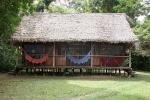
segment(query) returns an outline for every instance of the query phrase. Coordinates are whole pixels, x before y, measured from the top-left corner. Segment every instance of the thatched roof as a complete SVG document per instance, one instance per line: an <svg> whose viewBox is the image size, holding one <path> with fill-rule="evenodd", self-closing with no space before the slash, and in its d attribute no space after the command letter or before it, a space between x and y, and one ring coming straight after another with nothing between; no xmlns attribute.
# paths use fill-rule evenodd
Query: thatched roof
<svg viewBox="0 0 150 100"><path fill-rule="evenodd" d="M28 16L24 16L19 26L17 27L17 31L13 34L12 38L14 42L64 42L81 41L85 42L90 41L101 42L122 43L133 43L139 40L137 38L134 34L131 29L127 20L126 14L120 13L88 13L68 14L60 14L40 13L36 13L36 14Z"/></svg>

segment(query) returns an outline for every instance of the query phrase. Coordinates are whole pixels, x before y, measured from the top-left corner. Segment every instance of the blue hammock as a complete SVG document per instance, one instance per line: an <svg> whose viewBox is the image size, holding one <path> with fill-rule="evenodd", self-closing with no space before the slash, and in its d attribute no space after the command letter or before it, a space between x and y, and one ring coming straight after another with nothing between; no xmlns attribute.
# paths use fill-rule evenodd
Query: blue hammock
<svg viewBox="0 0 150 100"><path fill-rule="evenodd" d="M81 58L77 58L70 54L67 55L67 58L72 62L76 64L83 64L89 61L91 58L90 53L91 55L91 50L88 54Z"/></svg>

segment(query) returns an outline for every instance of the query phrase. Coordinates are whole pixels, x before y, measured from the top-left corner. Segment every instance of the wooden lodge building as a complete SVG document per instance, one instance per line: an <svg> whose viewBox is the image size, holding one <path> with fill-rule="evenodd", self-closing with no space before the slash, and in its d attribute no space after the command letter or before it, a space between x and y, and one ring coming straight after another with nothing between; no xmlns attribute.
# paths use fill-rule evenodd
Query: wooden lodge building
<svg viewBox="0 0 150 100"><path fill-rule="evenodd" d="M21 47L22 53L22 59L21 63L22 67L28 71L30 70L46 72L65 72L71 69L72 70L80 69L79 72L85 72L108 73L110 69L112 73L116 73L122 70L126 71L130 75L132 70L131 65L131 49L134 48L135 44L138 40L136 36L132 31L128 22L128 17L123 13L89 13L67 14L61 14L39 13L33 14L35 15L24 16L20 24L17 28L16 32L12 36L13 43L17 46Z"/></svg>

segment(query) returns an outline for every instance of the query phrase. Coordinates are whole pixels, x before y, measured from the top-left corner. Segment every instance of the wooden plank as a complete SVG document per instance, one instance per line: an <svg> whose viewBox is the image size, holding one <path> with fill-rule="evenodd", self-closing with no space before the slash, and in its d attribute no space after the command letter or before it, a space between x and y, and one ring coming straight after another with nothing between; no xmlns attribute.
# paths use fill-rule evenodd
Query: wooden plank
<svg viewBox="0 0 150 100"><path fill-rule="evenodd" d="M47 62L48 64L48 66L52 66L53 64L53 56L49 56L49 58Z"/></svg>
<svg viewBox="0 0 150 100"><path fill-rule="evenodd" d="M65 56L61 57L63 56L59 57L55 57L56 63L55 61L55 66L65 66L66 64L66 60Z"/></svg>
<svg viewBox="0 0 150 100"><path fill-rule="evenodd" d="M101 66L100 57L99 57L95 56L97 57L93 56L93 66Z"/></svg>

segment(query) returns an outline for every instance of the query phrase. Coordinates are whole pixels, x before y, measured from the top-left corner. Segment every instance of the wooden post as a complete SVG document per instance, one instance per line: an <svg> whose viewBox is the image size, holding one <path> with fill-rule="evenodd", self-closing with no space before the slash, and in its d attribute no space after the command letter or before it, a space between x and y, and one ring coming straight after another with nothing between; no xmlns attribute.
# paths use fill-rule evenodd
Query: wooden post
<svg viewBox="0 0 150 100"><path fill-rule="evenodd" d="M21 64L26 65L25 56L23 49L24 49L24 48L23 44L20 48L21 48L20 51L21 49L20 53L21 51Z"/></svg>
<svg viewBox="0 0 150 100"><path fill-rule="evenodd" d="M19 52L17 47L16 52L16 56L17 54L16 61L16 66L18 66L19 62L19 60L18 56L19 56L18 52Z"/></svg>
<svg viewBox="0 0 150 100"><path fill-rule="evenodd" d="M121 75L121 69L119 69L119 75Z"/></svg>
<svg viewBox="0 0 150 100"><path fill-rule="evenodd" d="M53 67L55 67L55 43L54 41L53 50Z"/></svg>
<svg viewBox="0 0 150 100"><path fill-rule="evenodd" d="M65 48L65 66L67 66L67 56L66 45Z"/></svg>
<svg viewBox="0 0 150 100"><path fill-rule="evenodd" d="M92 46L93 46L91 41L91 67L93 67L93 50Z"/></svg>
<svg viewBox="0 0 150 100"><path fill-rule="evenodd" d="M129 65L130 69L132 65L131 58L131 49L129 49Z"/></svg>

